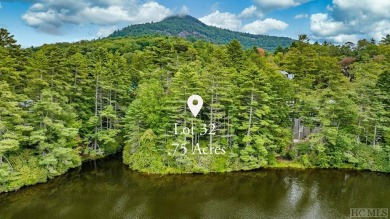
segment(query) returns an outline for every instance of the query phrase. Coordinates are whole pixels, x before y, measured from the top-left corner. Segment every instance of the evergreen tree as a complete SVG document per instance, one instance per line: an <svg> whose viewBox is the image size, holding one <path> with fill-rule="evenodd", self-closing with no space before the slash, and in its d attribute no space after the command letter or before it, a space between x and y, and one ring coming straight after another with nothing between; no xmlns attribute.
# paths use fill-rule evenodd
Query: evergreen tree
<svg viewBox="0 0 390 219"><path fill-rule="evenodd" d="M238 117L240 121L240 126L237 128L241 143L240 158L244 162L243 167L245 169L257 168L263 166L268 163L266 157L268 153L266 147L270 142L268 136L268 131L267 127L270 125L270 121L267 120L265 116L271 111L268 104L269 100L269 86L266 82L264 76L261 71L252 66L248 70L243 72L238 79L239 83L238 85L239 91L237 102L239 105Z"/></svg>

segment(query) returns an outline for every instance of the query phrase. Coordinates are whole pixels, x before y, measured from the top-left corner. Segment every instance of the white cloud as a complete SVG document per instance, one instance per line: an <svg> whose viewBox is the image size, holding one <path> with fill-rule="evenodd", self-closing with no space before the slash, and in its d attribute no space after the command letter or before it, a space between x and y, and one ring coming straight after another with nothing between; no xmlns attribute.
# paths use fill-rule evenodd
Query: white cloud
<svg viewBox="0 0 390 219"><path fill-rule="evenodd" d="M25 20L28 25L33 26L37 26L45 23L47 24L51 24L57 26L61 25L61 22L59 18L59 14L55 12L56 11L49 9L51 10L49 10L45 12L30 12L30 11L25 14L24 14L22 18Z"/></svg>
<svg viewBox="0 0 390 219"><path fill-rule="evenodd" d="M109 27L103 27L98 30L97 35L99 37L106 37L108 36L116 30L119 28L116 26L111 26Z"/></svg>
<svg viewBox="0 0 390 219"><path fill-rule="evenodd" d="M270 10L283 9L289 8L291 7L295 7L307 2L312 1L310 0L254 0L254 1L258 6L266 11Z"/></svg>
<svg viewBox="0 0 390 219"><path fill-rule="evenodd" d="M358 41L360 37L358 35L354 34L339 34L339 35L324 37L313 36L314 40L326 40L327 42L331 42L337 44L343 44L347 42L356 42Z"/></svg>
<svg viewBox="0 0 390 219"><path fill-rule="evenodd" d="M387 34L390 34L390 0L376 0L375 2L368 0L333 0L333 4L327 6L328 14L313 14L310 18L310 28L312 31L314 38L319 39L328 40L337 43L344 43L350 41L354 42L355 41L362 38L372 38L379 40Z"/></svg>
<svg viewBox="0 0 390 219"><path fill-rule="evenodd" d="M149 2L143 4L139 7L137 12L135 16L131 16L129 20L132 23L142 23L154 21L160 21L162 20L171 14L171 10L163 6L156 2Z"/></svg>
<svg viewBox="0 0 390 219"><path fill-rule="evenodd" d="M3 7L1 1L0 4L0 9L4 8Z"/></svg>
<svg viewBox="0 0 390 219"><path fill-rule="evenodd" d="M56 35L62 34L61 33L58 29L58 27L62 26L62 22L60 18L58 17L62 16L55 11L50 9L44 12L34 11L29 11L21 17L29 26L36 27L38 30Z"/></svg>
<svg viewBox="0 0 390 219"><path fill-rule="evenodd" d="M154 21L159 21L172 14L171 10L154 1L149 1L139 5L137 0L99 0L95 1L89 0L40 0L39 3L33 4L29 9L22 17L22 18L27 24L40 30L50 33L57 33L59 28L65 24L71 23L74 24L86 24L109 25L125 22L132 24L149 22Z"/></svg>
<svg viewBox="0 0 390 219"><path fill-rule="evenodd" d="M211 7L211 11L217 11L219 7L220 2L219 4L219 2L216 2L212 4Z"/></svg>
<svg viewBox="0 0 390 219"><path fill-rule="evenodd" d="M185 5L183 5L180 9L178 13L180 15L188 15L189 13L189 8Z"/></svg>
<svg viewBox="0 0 390 219"><path fill-rule="evenodd" d="M309 15L305 13L301 14L297 14L294 18L295 19L304 19L309 17Z"/></svg>
<svg viewBox="0 0 390 219"><path fill-rule="evenodd" d="M258 9L256 6L253 5L249 7L244 9L238 16L240 18L245 18L243 19L247 18L258 17L262 17L264 16L262 12L259 10Z"/></svg>
<svg viewBox="0 0 390 219"><path fill-rule="evenodd" d="M104 8L96 6L97 7L84 8L84 9L73 16L68 16L64 15L62 19L66 21L72 21L72 22L80 24L85 23L92 23L101 25L112 24L125 21L130 21L131 17L129 16L128 12L119 6L110 6L106 8Z"/></svg>
<svg viewBox="0 0 390 219"><path fill-rule="evenodd" d="M365 33L366 32L370 32L370 36L378 41L388 34L390 34L390 20L383 19L385 20L382 20L372 23L370 27L372 29L364 28Z"/></svg>
<svg viewBox="0 0 390 219"><path fill-rule="evenodd" d="M283 30L288 27L288 24L282 21L271 18L267 18L263 20L257 20L251 23L243 25L241 19L246 18L257 16L263 16L262 14L260 15L258 10L256 6L253 6L246 8L238 15L226 12L221 12L217 10L206 16L199 18L200 21L208 25L214 26L231 30L245 32L253 34L264 34L272 30Z"/></svg>
<svg viewBox="0 0 390 219"><path fill-rule="evenodd" d="M352 42L356 42L358 40L358 36L353 34L351 35L342 34L332 37L327 38L330 39L328 40L341 44L339 43Z"/></svg>
<svg viewBox="0 0 390 219"><path fill-rule="evenodd" d="M333 36L343 31L344 27L343 23L341 22L337 22L330 19L329 19L327 14L319 13L311 15L310 20L310 28L312 32L319 36Z"/></svg>
<svg viewBox="0 0 390 219"><path fill-rule="evenodd" d="M241 20L234 14L226 12L220 12L217 10L212 13L203 17L199 18L200 21L208 25L233 30L238 30L241 26Z"/></svg>
<svg viewBox="0 0 390 219"><path fill-rule="evenodd" d="M348 16L357 16L362 18L368 16L368 17L372 17L389 18L390 16L390 1L388 0L374 0L376 1L368 0L333 0L333 4L335 8L343 12Z"/></svg>
<svg viewBox="0 0 390 219"><path fill-rule="evenodd" d="M37 3L35 4L30 7L30 11L35 11L44 10L45 8L45 6L44 5L40 3Z"/></svg>
<svg viewBox="0 0 390 219"><path fill-rule="evenodd" d="M287 28L288 26L288 24L282 21L271 18L268 18L264 20L258 20L248 24L244 25L241 30L252 34L264 34L270 31L271 30L283 30Z"/></svg>

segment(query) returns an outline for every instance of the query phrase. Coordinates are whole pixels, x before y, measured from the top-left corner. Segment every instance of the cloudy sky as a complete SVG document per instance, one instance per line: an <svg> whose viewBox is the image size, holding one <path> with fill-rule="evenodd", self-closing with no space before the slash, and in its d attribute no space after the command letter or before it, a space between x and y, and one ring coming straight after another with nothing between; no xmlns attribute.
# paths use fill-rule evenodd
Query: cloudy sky
<svg viewBox="0 0 390 219"><path fill-rule="evenodd" d="M195 17L207 24L232 30L257 34L262 34L291 37L296 39L299 34L307 34L312 41L328 41L339 44L350 41L355 42L362 38L379 40L385 35L390 33L390 0L237 0L215 0L211 1L203 0L103 0L0 0L0 27L7 28L23 47L42 45L44 43L62 42L66 41L71 42L86 39L92 39L106 36L115 30L131 24L135 24L161 20L168 16L178 14L187 14Z"/></svg>

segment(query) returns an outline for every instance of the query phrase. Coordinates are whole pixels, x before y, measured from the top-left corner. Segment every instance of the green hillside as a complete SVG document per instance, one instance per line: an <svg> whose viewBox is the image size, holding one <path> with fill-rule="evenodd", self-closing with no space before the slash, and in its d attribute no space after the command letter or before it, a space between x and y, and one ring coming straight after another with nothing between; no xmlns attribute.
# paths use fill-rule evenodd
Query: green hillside
<svg viewBox="0 0 390 219"><path fill-rule="evenodd" d="M119 152L123 153L123 162L136 171L161 174L174 173L203 173L248 170L266 167L350 168L365 169L390 173L390 35L378 44L361 39L356 47L313 44L303 37L283 52L261 56L256 49L244 50L238 41L234 40L224 46L202 41L190 42L180 37L152 36L116 38L44 45L36 48L21 48L11 34L5 29L0 28L0 192L15 190L23 186L45 182L81 165L82 161L101 158ZM189 110L187 101L193 93L203 97L203 106L195 117ZM300 121L305 130L310 129L310 133L302 131L295 132L295 120ZM290 81L280 70L293 74L294 78Z"/></svg>
<svg viewBox="0 0 390 219"><path fill-rule="evenodd" d="M200 39L218 44L226 44L236 38L242 44L244 48L261 47L268 51L274 51L278 46L287 47L295 40L285 37L279 37L263 35L256 35L245 33L232 31L211 26L206 25L195 18L187 15L188 16L172 16L167 18L160 22L132 25L116 31L109 36L110 37L141 36L142 35L161 35L178 36L186 38L192 41Z"/></svg>

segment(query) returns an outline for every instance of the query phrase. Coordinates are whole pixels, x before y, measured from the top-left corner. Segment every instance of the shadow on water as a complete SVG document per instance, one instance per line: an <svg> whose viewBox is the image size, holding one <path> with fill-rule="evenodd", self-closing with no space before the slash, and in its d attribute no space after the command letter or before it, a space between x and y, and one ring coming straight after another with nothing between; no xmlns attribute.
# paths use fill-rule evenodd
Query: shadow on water
<svg viewBox="0 0 390 219"><path fill-rule="evenodd" d="M127 166L123 165L121 157L117 156L97 161L86 162L81 167L54 179L47 183L24 188L17 192L0 195L0 219L13 218L111 218L348 218L350 208L390 208L390 175L371 172L361 172L349 170L322 170L312 169L308 170L292 169L265 169L256 171L201 175L197 174L179 175L151 175L139 173L129 170Z"/></svg>

